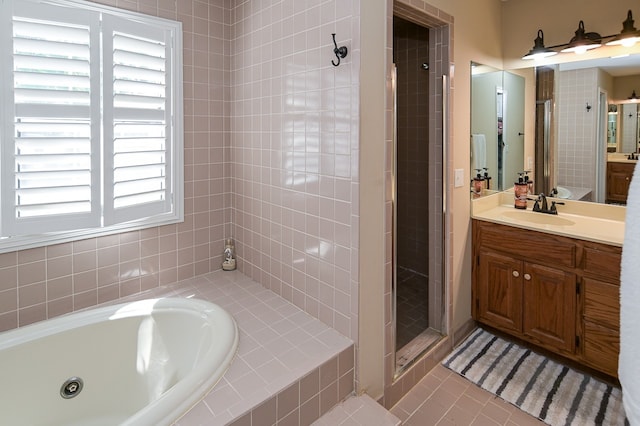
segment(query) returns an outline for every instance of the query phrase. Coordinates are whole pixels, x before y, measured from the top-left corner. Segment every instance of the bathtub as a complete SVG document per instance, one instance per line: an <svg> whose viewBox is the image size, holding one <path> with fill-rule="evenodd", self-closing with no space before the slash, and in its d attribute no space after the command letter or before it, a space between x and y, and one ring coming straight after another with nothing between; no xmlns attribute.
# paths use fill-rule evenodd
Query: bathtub
<svg viewBox="0 0 640 426"><path fill-rule="evenodd" d="M5 332L0 335L0 425L170 425L200 400L220 379L232 361L238 345L237 325L228 313L217 305L202 300L183 298L165 298L144 300L78 312Z"/></svg>

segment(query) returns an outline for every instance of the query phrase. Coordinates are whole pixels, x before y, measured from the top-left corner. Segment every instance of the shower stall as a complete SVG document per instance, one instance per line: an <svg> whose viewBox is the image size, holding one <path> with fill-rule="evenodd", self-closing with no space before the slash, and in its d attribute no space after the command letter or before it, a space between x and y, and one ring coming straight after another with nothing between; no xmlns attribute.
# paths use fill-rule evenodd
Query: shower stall
<svg viewBox="0 0 640 426"><path fill-rule="evenodd" d="M433 179L438 163L442 165L442 156L438 157L431 139L430 102L433 102L429 61L430 42L429 29L394 15L393 28L393 56L395 67L393 82L395 98L393 194L394 227L393 232L393 286L395 301L394 317L395 323L396 374L400 372L441 338L443 334L443 286L441 262L442 258L442 223L435 220L439 215L433 212L439 208L442 214L442 190Z"/></svg>

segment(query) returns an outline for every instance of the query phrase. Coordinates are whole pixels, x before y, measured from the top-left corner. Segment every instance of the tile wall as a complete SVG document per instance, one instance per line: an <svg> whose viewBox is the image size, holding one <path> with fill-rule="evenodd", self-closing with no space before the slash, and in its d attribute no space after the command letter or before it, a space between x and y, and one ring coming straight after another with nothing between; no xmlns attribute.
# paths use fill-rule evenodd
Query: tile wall
<svg viewBox="0 0 640 426"><path fill-rule="evenodd" d="M597 121L598 113L596 107L587 112L586 105L587 101L592 107L597 105L597 93L593 88L598 86L598 75L596 69L582 69L578 70L563 71L558 73L557 99L562 99L558 107L556 123L558 127L557 152L558 179L556 184L582 188L590 188L595 192L595 162Z"/></svg>
<svg viewBox="0 0 640 426"><path fill-rule="evenodd" d="M406 268L424 275L428 275L428 268L429 238L427 226L429 195L428 189L429 159L429 71L424 69L422 65L429 62L429 29L394 16L394 55L397 73L397 140L396 144L397 158L397 173L396 177L397 195L397 263L399 267Z"/></svg>
<svg viewBox="0 0 640 426"><path fill-rule="evenodd" d="M185 134L185 223L0 255L0 330L10 329L218 269L225 236L235 237L240 270L355 341L357 336L358 290L358 210L359 0L272 1L122 0L99 0L102 4L178 20L183 23ZM332 32L350 51L339 67L334 67Z"/></svg>
<svg viewBox="0 0 640 426"><path fill-rule="evenodd" d="M181 21L183 25L185 140L185 223L15 252L0 254L0 331L6 330L116 299L148 289L205 273L220 268L224 236L230 234L231 208L231 182L228 163L230 108L229 65L230 1L164 0L100 0L102 4Z"/></svg>
<svg viewBox="0 0 640 426"><path fill-rule="evenodd" d="M357 341L358 297L358 260L359 56L360 37L359 22L360 0L262 1L240 0L233 3L231 14L231 85L233 105L231 161L234 235L241 271L345 335ZM337 44L348 46L348 56L335 68L331 62L336 61L331 33L336 33Z"/></svg>

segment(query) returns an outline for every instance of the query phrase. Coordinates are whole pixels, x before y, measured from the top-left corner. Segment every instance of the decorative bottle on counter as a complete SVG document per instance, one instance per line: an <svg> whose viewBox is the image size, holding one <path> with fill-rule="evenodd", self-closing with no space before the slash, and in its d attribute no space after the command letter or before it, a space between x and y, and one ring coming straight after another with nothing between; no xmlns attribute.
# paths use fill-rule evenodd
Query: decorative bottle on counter
<svg viewBox="0 0 640 426"><path fill-rule="evenodd" d="M480 195L485 185L484 179L483 178L481 174L481 169L476 169L477 174L475 178L474 176L473 183L473 191L476 195Z"/></svg>
<svg viewBox="0 0 640 426"><path fill-rule="evenodd" d="M231 238L225 240L225 247L223 253L223 258L222 269L226 271L231 271L236 269L235 248L233 242Z"/></svg>
<svg viewBox="0 0 640 426"><path fill-rule="evenodd" d="M528 177L526 181L524 177L524 172L519 173L518 181L514 183L514 207L517 209L527 209L527 198L529 186L528 185Z"/></svg>

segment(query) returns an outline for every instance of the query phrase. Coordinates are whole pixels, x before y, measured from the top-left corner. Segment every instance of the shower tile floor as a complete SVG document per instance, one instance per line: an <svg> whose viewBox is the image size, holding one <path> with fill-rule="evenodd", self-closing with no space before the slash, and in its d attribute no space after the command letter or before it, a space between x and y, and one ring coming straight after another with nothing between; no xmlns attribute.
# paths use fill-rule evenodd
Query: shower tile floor
<svg viewBox="0 0 640 426"><path fill-rule="evenodd" d="M428 277L405 268L398 267L397 273L396 294L396 348L401 349L428 328Z"/></svg>
<svg viewBox="0 0 640 426"><path fill-rule="evenodd" d="M396 312L396 370L400 370L442 337L440 333L429 328L428 317L428 277L406 268L398 267L397 277Z"/></svg>

